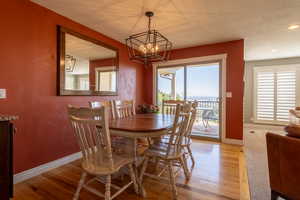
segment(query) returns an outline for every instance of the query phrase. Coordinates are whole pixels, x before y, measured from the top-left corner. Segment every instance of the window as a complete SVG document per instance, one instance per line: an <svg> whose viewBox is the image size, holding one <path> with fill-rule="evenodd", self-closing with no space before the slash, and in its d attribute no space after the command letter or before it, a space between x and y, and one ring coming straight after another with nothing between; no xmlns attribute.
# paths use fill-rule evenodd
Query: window
<svg viewBox="0 0 300 200"><path fill-rule="evenodd" d="M254 68L254 122L273 123L282 124L286 123L289 119L289 110L294 108L298 105L300 100L299 95L299 89L300 79L299 72L300 74L300 66L294 65L288 65L284 66L257 67Z"/></svg>
<svg viewBox="0 0 300 200"><path fill-rule="evenodd" d="M117 74L116 69L115 67L99 67L101 68L96 68L95 73L96 71L96 90L99 91L112 92L116 92L116 78Z"/></svg>

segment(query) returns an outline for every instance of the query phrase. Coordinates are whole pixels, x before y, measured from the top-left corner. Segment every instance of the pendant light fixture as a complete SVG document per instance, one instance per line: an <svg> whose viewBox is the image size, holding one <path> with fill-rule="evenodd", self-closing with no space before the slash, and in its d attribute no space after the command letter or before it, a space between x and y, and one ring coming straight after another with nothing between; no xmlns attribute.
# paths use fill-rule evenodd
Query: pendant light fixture
<svg viewBox="0 0 300 200"><path fill-rule="evenodd" d="M65 57L65 68L66 72L73 72L75 68L76 60L76 58L72 56L67 54Z"/></svg>
<svg viewBox="0 0 300 200"><path fill-rule="evenodd" d="M151 31L151 19L154 15L154 13L150 11L149 11L144 14L148 17L148 31L147 31L129 36L126 40L126 44L128 49L129 56L131 60L141 62L147 65L153 62L163 61L167 61L169 59L170 51L172 48L172 43L165 37L156 30L152 29Z"/></svg>

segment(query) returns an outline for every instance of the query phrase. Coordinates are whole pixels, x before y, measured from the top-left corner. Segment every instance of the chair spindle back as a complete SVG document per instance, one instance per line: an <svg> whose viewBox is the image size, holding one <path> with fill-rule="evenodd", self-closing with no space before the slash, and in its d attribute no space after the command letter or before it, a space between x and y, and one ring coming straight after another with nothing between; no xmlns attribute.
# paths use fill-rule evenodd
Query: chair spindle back
<svg viewBox="0 0 300 200"><path fill-rule="evenodd" d="M192 103L191 106L192 106L191 111L191 115L190 120L188 124L188 126L185 137L184 136L185 140L187 140L186 143L187 144L189 143L191 139L192 129L197 116L197 112L198 102L196 101Z"/></svg>
<svg viewBox="0 0 300 200"><path fill-rule="evenodd" d="M113 108L115 112L115 117L118 118L124 118L129 117L135 115L136 115L135 107L135 103L134 100L114 100L113 103Z"/></svg>
<svg viewBox="0 0 300 200"><path fill-rule="evenodd" d="M89 104L90 108L99 108L103 106L106 106L108 110L108 114L110 119L115 119L115 115L112 104L112 101L102 101L104 102L96 101L90 101Z"/></svg>
<svg viewBox="0 0 300 200"><path fill-rule="evenodd" d="M174 153L178 154L182 152L182 141L185 135L187 134L189 122L191 117L191 111L192 107L191 103L186 103L182 105L178 104L176 106L176 110L174 122L173 126L172 131L169 138L167 152L166 156L171 155L169 154ZM174 151L176 152L170 152L172 151L170 150Z"/></svg>
<svg viewBox="0 0 300 200"><path fill-rule="evenodd" d="M114 165L112 157L112 153L110 137L108 121L108 116L107 109L105 106L98 108L93 109L89 108L79 108L68 106L68 110L69 118L83 156L83 162L87 165L91 167L98 166L106 166L113 170Z"/></svg>
<svg viewBox="0 0 300 200"><path fill-rule="evenodd" d="M176 113L176 108L177 104L182 105L186 102L185 101L177 100L163 100L162 105L162 114L173 115L177 114Z"/></svg>

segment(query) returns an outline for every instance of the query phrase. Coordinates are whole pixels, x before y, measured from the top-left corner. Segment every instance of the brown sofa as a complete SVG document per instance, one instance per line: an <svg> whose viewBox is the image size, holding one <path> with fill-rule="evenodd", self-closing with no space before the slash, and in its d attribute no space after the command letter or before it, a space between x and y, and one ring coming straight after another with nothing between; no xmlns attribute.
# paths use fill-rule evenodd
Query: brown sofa
<svg viewBox="0 0 300 200"><path fill-rule="evenodd" d="M272 193L270 194L272 195L271 199L274 200L278 198L278 196L282 197L288 200L300 200L300 138L285 136L280 135L271 133L267 133L266 137L267 143L268 163L269 169L270 185Z"/></svg>

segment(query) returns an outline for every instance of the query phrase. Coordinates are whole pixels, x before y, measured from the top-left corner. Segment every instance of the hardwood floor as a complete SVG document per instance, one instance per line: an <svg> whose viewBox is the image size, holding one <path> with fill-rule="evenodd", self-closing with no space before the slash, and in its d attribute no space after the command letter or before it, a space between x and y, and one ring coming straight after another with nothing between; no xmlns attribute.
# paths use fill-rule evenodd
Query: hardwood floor
<svg viewBox="0 0 300 200"><path fill-rule="evenodd" d="M246 171L245 170L244 155L241 147L237 146L204 141L199 141L195 140L192 146L196 162L196 164L193 170L191 180L185 184L183 171L177 178L177 183L179 199L190 200L250 200L249 195ZM74 193L81 174L80 161L78 160L25 181L15 185L15 196L12 200L64 200L71 199ZM154 180L150 178L145 178L144 185L147 190L147 200L164 200L171 199L171 192L168 184ZM116 198L116 200L139 200L144 198L135 195L132 188L130 188ZM95 196L83 189L79 199L93 200L102 199ZM96 187L104 191L103 185L97 183ZM123 182L119 178L116 182ZM126 178L123 180L126 182Z"/></svg>

